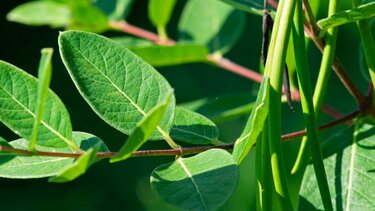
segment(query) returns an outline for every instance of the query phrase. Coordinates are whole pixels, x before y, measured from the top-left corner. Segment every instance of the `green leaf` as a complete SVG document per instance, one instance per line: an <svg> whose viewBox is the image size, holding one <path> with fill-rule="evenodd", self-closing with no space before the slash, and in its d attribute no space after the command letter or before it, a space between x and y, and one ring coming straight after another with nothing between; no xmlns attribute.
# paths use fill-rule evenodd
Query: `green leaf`
<svg viewBox="0 0 375 211"><path fill-rule="evenodd" d="M129 135L133 130L138 122L154 107L165 99L166 96L172 89L166 80L151 66L134 54L116 42L109 39L92 33L72 31L60 33L59 39L60 53L64 63L68 70L74 82L81 94L97 114L110 125L122 132ZM168 133L173 124L175 105L175 99L173 95L166 111L159 126L162 131ZM163 134L155 130L150 139L159 139L163 138Z"/></svg>
<svg viewBox="0 0 375 211"><path fill-rule="evenodd" d="M85 173L90 166L95 163L96 159L96 153L97 153L99 149L99 145L95 145L94 147L90 149L82 155L71 165L64 169L59 173L56 176L49 178L48 182L62 183L71 181L75 179L81 175Z"/></svg>
<svg viewBox="0 0 375 211"><path fill-rule="evenodd" d="M189 102L181 104L179 106L195 111L207 117L216 123L222 122L237 118L246 114L250 114L250 113L253 108L256 97L256 93L252 94L247 93L232 93L223 95L216 97L212 97L204 98Z"/></svg>
<svg viewBox="0 0 375 211"><path fill-rule="evenodd" d="M224 3L217 0L208 0L204 1L200 0L191 0L185 5L178 28L180 40L206 45L211 53L213 52L223 54L229 50L242 33L245 23L245 16L243 12L239 11Z"/></svg>
<svg viewBox="0 0 375 211"><path fill-rule="evenodd" d="M162 66L175 65L187 63L198 62L202 62L207 60L208 51L206 47L201 45L193 44L178 44L171 46L161 46L157 45L141 47L130 48L131 52L132 51L143 59L150 64L154 66Z"/></svg>
<svg viewBox="0 0 375 211"><path fill-rule="evenodd" d="M22 70L6 62L0 61L0 121L20 136L28 140L30 139L35 118L36 118L35 110L37 103L37 80L33 77ZM59 98L50 90L49 90L46 97L42 121L37 136L37 144L52 147L65 147L71 142L72 134L72 128L68 112Z"/></svg>
<svg viewBox="0 0 375 211"><path fill-rule="evenodd" d="M234 147L233 154L234 160L239 164L241 163L250 151L251 147L255 144L256 140L263 130L263 127L268 114L269 96L269 92L270 86L268 77L265 76L263 79L255 105L254 104L255 109L253 109L243 132L240 137L236 141Z"/></svg>
<svg viewBox="0 0 375 211"><path fill-rule="evenodd" d="M317 22L320 28L324 30L326 30L331 27L336 27L345 24L359 21L363 19L367 19L372 17L375 16L375 2L369 2L371 3L363 4L356 8L336 13L336 14L324 19L322 19Z"/></svg>
<svg viewBox="0 0 375 211"><path fill-rule="evenodd" d="M181 141L194 144L214 144L218 141L219 133L218 129L214 123L202 115L192 111L186 109L181 107L176 107L174 124L171 130L170 135L172 138Z"/></svg>
<svg viewBox="0 0 375 211"><path fill-rule="evenodd" d="M161 165L155 169L151 176L151 185L154 191L164 200L182 210L214 210L222 206L235 190L238 179L238 167L229 153L224 150L218 149L212 149L189 158L177 158L177 160L169 164Z"/></svg>
<svg viewBox="0 0 375 211"><path fill-rule="evenodd" d="M34 122L33 129L30 140L29 150L32 151L35 149L36 140L40 124L43 117L43 113L45 101L49 88L50 80L51 82L52 66L51 61L53 52L53 48L44 48L41 52L42 55L40 61L38 72L38 85L37 104L35 112L36 119L35 117Z"/></svg>
<svg viewBox="0 0 375 211"><path fill-rule="evenodd" d="M5 160L4 156L0 156L0 177L11 178L20 178L24 179L29 178L40 178L44 177L53 176L57 174L72 164L74 160L73 158L57 157L35 156L24 157L20 156L15 157L10 160ZM107 152L108 150L107 148L101 140L93 135L87 133L79 132L73 132L73 139L74 143L78 145L81 149L86 150L97 144L100 144L100 151ZM71 153L74 151L67 147L63 148L59 148L45 147L37 145L36 148L38 151L55 152L60 152ZM29 142L24 139L19 139L14 141L8 142L12 147L20 149L27 149Z"/></svg>
<svg viewBox="0 0 375 211"><path fill-rule="evenodd" d="M136 37L126 36L123 36L119 37L111 37L111 39L115 41L128 48L132 48L145 47L154 45L154 43L148 40Z"/></svg>
<svg viewBox="0 0 375 211"><path fill-rule="evenodd" d="M260 1L258 0L220 0L234 7L235 8L242 10L251 14L262 16L263 16L263 0Z"/></svg>
<svg viewBox="0 0 375 211"><path fill-rule="evenodd" d="M166 36L165 29L169 21L175 5L176 1L177 0L150 0L148 6L148 15L151 22L155 27L157 27L159 35L162 36Z"/></svg>
<svg viewBox="0 0 375 211"><path fill-rule="evenodd" d="M104 31L108 29L109 25L108 24L108 19L104 13L98 8L94 6L89 6L77 5L73 7L72 12L72 19L70 23L68 28L71 29L75 29L94 32L99 33Z"/></svg>
<svg viewBox="0 0 375 211"><path fill-rule="evenodd" d="M374 189L374 160L375 154L374 145L375 137L374 133L375 125L357 123L357 127L353 132L353 127L349 127L334 134L322 144L323 156L326 157L324 164L326 167L327 176L329 187L333 201L333 206L338 210L371 210L375 207L375 191L369 191ZM302 185L300 191L299 210L314 210L323 209L323 205L321 200L313 166L309 165L306 170L303 179Z"/></svg>
<svg viewBox="0 0 375 211"><path fill-rule="evenodd" d="M140 148L148 139L159 124L169 104L170 99L173 94L171 91L167 96L165 100L155 107L148 112L144 118L140 121L123 146L117 154L112 158L111 158L110 162L116 162L124 160L130 157L132 153Z"/></svg>
<svg viewBox="0 0 375 211"><path fill-rule="evenodd" d="M65 4L51 1L34 1L25 3L18 6L12 10L7 14L7 20L24 24L29 25L37 26L48 25L52 27L62 27L68 25L70 21L71 14L69 6Z"/></svg>
<svg viewBox="0 0 375 211"><path fill-rule="evenodd" d="M102 10L107 16L110 20L114 20L119 21L126 19L132 7L134 1L132 0L93 0L94 4Z"/></svg>

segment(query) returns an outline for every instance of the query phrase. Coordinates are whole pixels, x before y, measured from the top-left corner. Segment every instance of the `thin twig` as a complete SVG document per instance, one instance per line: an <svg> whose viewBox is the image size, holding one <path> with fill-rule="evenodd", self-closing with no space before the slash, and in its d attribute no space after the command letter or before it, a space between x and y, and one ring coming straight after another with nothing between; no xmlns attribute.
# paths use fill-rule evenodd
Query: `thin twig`
<svg viewBox="0 0 375 211"><path fill-rule="evenodd" d="M211 149L222 149L229 150L233 149L234 143L225 144L214 146L206 146L186 148L172 149L143 150L136 151L132 155L132 157L157 156L167 156L186 155L199 153ZM0 145L0 152L4 152L13 153L18 156L38 156L57 157L76 158L80 157L83 153L73 153L57 152L39 151L37 150L32 152L24 149L19 149L11 147L5 146ZM357 110L355 111L335 120L325 124L319 127L318 130L323 130L335 126L344 122L350 121L356 117L364 111L361 110ZM281 139L285 141L286 140L304 136L306 135L306 131L304 130L299 131L283 135L282 135ZM100 152L95 155L99 158L109 158L114 156L118 152Z"/></svg>

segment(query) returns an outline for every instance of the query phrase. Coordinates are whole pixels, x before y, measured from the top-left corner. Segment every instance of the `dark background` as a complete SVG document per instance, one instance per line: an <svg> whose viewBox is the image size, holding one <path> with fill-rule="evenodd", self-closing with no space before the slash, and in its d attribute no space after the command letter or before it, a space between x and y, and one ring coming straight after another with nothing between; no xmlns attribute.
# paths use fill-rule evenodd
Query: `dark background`
<svg viewBox="0 0 375 211"><path fill-rule="evenodd" d="M149 175L157 165L173 160L173 158L155 157L151 158L134 158L120 163L110 164L106 161L102 161L94 166L84 175L72 182L64 184L51 184L45 179L22 180L0 179L0 201L2 210L146 210L166 210L165 205L157 199L150 189L149 184ZM40 48L52 46L55 50L53 58L53 75L51 87L63 101L69 111L74 130L92 133L103 139L110 149L116 151L127 137L112 128L96 116L79 94L73 84L59 57L57 43L58 31L63 29L52 29L48 27L32 27L10 22L5 19L6 14L13 8L26 1L13 1L2 1L0 5L0 59L15 65L35 76L37 72L40 55ZM252 92L257 89L258 85L244 78L207 64L191 64L158 69L168 80L174 88L178 104L206 97L213 97L213 102L226 94L235 93ZM240 39L231 51L224 56L235 62L255 70L259 69L258 65L261 40L261 18L253 15L248 15L245 30ZM337 53L339 57L354 81L360 85L361 90L365 92L368 84L363 78L360 72L358 56L359 48L358 34L354 24L340 28ZM326 98L326 104L343 113L353 111L356 106L354 102L333 73ZM246 174L251 174L251 169L242 168L240 176L246 178L240 181L238 194L231 199L224 209L251 209L250 191L253 185ZM154 31L152 26L147 17L147 1L137 0L134 4L130 15L127 19L129 23ZM240 133L248 117L244 116L234 120L220 124L221 139L228 142L233 141ZM292 131L303 128L300 107L295 102L297 110L294 114L287 107L283 107L283 131ZM320 63L321 55L315 47L310 42L310 60L312 80L315 81ZM179 0L168 29L172 38L177 39L177 23L185 2ZM8 140L17 139L16 135L0 124L0 135ZM289 152L287 159L293 161L298 141L284 145ZM145 148L161 148L160 144L150 143ZM320 10L321 17L324 17L326 4ZM350 7L350 1L344 1L344 8ZM329 119L323 116L320 121L323 122ZM108 32L104 35L120 35Z"/></svg>

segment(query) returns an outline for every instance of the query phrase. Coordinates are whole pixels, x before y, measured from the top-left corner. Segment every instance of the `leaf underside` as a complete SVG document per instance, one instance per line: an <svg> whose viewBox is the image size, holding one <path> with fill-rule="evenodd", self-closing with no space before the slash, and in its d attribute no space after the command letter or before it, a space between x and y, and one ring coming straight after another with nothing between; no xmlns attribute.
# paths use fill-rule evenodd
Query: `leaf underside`
<svg viewBox="0 0 375 211"><path fill-rule="evenodd" d="M172 89L166 80L155 69L133 53L118 43L102 36L91 33L75 31L68 31L60 34L59 39L60 53L64 63L78 90L91 107L102 119L115 128L124 133L129 135L136 126L137 123L154 107L161 102ZM164 117L159 125L162 131L169 132L173 123L175 104L175 99L173 95ZM163 135L158 131L154 131L150 139L162 139Z"/></svg>

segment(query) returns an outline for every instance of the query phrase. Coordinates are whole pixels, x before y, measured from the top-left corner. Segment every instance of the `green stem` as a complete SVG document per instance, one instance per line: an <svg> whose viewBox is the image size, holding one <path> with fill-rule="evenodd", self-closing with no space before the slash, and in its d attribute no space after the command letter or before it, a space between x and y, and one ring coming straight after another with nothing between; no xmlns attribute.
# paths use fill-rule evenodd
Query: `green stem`
<svg viewBox="0 0 375 211"><path fill-rule="evenodd" d="M158 26L157 29L158 35L160 39L161 42L164 42L168 40L168 36L166 30L164 26Z"/></svg>
<svg viewBox="0 0 375 211"><path fill-rule="evenodd" d="M280 134L281 136L281 104L282 82L283 71L284 67L288 42L294 9L296 1L294 0L281 0L278 7L271 38L265 69L265 73L269 76L271 88L270 89L269 101L270 107L268 119L269 135L269 144L271 160L271 166L275 189L282 210L288 210L286 211L294 210L292 206L287 184L286 175L283 158L282 148Z"/></svg>
<svg viewBox="0 0 375 211"><path fill-rule="evenodd" d="M256 194L256 199L257 211L272 211L272 197L273 189L272 172L270 166L270 155L268 139L268 133L264 132L261 136L258 137L256 148L256 178L257 185L256 186L257 191ZM264 127L264 131L267 131L267 122Z"/></svg>
<svg viewBox="0 0 375 211"><path fill-rule="evenodd" d="M316 118L318 118L320 109L324 99L330 77L331 69L335 55L337 35L337 28L331 28L327 30L325 40L325 44L321 64L317 81L315 89L313 98L314 106L314 110ZM298 154L297 158L291 172L292 174L296 174L299 170L303 171L303 169L307 164L310 157L308 143L308 137L303 137L300 148ZM328 16L335 14L338 9L339 0L331 0L329 3L329 7Z"/></svg>
<svg viewBox="0 0 375 211"><path fill-rule="evenodd" d="M329 211L333 210L331 198L325 170L324 166L322 153L320 148L320 144L318 132L318 128L315 116L313 100L310 81L309 69L307 56L306 51L304 34L303 23L302 0L298 0L294 20L295 26L293 29L293 38L295 46L296 66L300 90L301 98L302 109L304 114L304 121L306 126L307 136L311 150L312 159L316 177L317 177L318 185L322 200L325 210Z"/></svg>
<svg viewBox="0 0 375 211"><path fill-rule="evenodd" d="M357 22L357 26L359 31L366 61L369 71L373 86L374 84L375 86L375 50L374 35L371 29L371 27L369 19L365 19ZM353 0L353 5L354 7L358 7L361 2L360 0Z"/></svg>

